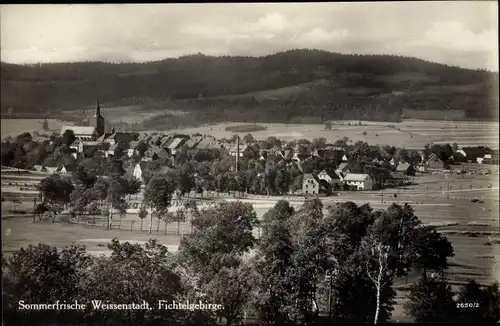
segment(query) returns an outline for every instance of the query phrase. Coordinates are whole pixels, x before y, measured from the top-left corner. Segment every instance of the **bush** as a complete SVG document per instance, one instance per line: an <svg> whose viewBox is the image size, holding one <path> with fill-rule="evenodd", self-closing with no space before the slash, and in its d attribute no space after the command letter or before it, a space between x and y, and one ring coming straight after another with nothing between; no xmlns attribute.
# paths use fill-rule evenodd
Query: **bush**
<svg viewBox="0 0 500 326"><path fill-rule="evenodd" d="M450 286L443 282L431 278L426 280L421 279L410 287L410 292L407 296L408 300L404 305L404 309L410 316L414 318L416 323L424 323L447 322L457 320L457 311L455 303L453 300L453 293Z"/></svg>
<svg viewBox="0 0 500 326"><path fill-rule="evenodd" d="M267 129L267 127L255 124L253 125L245 125L229 126L224 129L227 131L233 132L237 133L248 132L253 132L265 130Z"/></svg>

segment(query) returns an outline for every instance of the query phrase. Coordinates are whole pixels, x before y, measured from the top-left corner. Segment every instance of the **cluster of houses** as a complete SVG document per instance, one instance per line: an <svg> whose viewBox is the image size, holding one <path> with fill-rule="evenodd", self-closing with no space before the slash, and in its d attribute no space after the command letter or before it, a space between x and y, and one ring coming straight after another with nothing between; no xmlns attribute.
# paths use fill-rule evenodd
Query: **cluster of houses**
<svg viewBox="0 0 500 326"><path fill-rule="evenodd" d="M315 157L333 156L342 162L337 168L324 170L317 174L305 173L303 180L302 193L314 195L338 189L365 190L372 190L379 181L367 174L352 173L348 162L356 155L356 149L348 153L341 147L329 146L309 152L297 148L293 149L285 149L278 147L270 149L256 150L254 146L216 139L212 136L204 135L167 134L152 132L117 132L114 128L109 132L105 132L105 124L100 109L99 102L97 102L94 116L89 119L89 126L64 126L61 130L61 136L68 130L72 130L75 136L75 140L70 146L70 152L75 158L88 155L93 156L100 155L107 158L117 155L117 150L128 157L141 156L143 162L174 157L183 147L189 151L195 150L224 149L231 157L251 157L256 159L265 160L272 154L288 163L296 163L301 170L302 164ZM462 161L469 161L474 160L480 163L498 162L498 154L473 152L466 148L459 150L444 163L435 153L425 157L424 152L415 150L421 158L420 163L413 165L399 160L397 154L391 156L381 148L379 158L373 159L372 164L377 165L388 163L393 166L390 179L384 182L399 185L403 184L417 172L424 172L446 169L448 162L460 157ZM56 167L34 166L35 170L52 173L69 173L72 167L64 165ZM143 163L139 162L133 169L133 175L141 179Z"/></svg>
<svg viewBox="0 0 500 326"><path fill-rule="evenodd" d="M310 173L304 174L302 188L302 194L309 195L330 194L336 190L373 190L380 181L365 173L352 173L348 162L343 162L335 169L323 169L319 174ZM400 162L395 166L394 171L391 171L390 176L384 183L391 185L402 185L408 182L415 174L416 170L414 166L408 163Z"/></svg>

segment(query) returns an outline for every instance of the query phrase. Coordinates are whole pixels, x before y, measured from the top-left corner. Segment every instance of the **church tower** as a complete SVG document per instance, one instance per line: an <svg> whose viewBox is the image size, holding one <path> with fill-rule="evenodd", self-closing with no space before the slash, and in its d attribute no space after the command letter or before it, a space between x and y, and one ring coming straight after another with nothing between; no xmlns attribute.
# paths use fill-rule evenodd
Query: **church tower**
<svg viewBox="0 0 500 326"><path fill-rule="evenodd" d="M103 117L101 115L100 109L99 98L97 98L95 113L92 119L91 120L91 124L95 129L98 137L102 136L105 132L105 121Z"/></svg>

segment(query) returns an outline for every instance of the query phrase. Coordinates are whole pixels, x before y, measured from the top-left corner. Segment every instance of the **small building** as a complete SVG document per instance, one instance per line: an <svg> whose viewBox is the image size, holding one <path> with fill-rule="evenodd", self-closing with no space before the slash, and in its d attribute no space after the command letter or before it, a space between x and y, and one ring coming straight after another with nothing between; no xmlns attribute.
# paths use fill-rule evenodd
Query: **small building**
<svg viewBox="0 0 500 326"><path fill-rule="evenodd" d="M146 151L144 156L143 161L151 161L159 159L164 159L169 158L169 153L163 149L159 147L155 146L153 146Z"/></svg>
<svg viewBox="0 0 500 326"><path fill-rule="evenodd" d="M372 178L367 174L348 173L344 178L344 183L350 187L354 187L358 190L371 190L373 189L373 185L374 183Z"/></svg>
<svg viewBox="0 0 500 326"><path fill-rule="evenodd" d="M119 144L115 143L111 145L110 146L107 150L104 150L104 154L106 158L108 158L114 156L115 156L115 152L117 149Z"/></svg>
<svg viewBox="0 0 500 326"><path fill-rule="evenodd" d="M305 161L312 156L309 155L311 154L304 154L294 153L292 157L291 161L298 163L304 162Z"/></svg>
<svg viewBox="0 0 500 326"><path fill-rule="evenodd" d="M171 138L169 143L167 143L166 149L170 154L175 155L177 155L176 154L186 142L189 138L184 137L180 136L175 136Z"/></svg>
<svg viewBox="0 0 500 326"><path fill-rule="evenodd" d="M34 165L33 168L35 171L40 172L47 172L47 169L42 165Z"/></svg>
<svg viewBox="0 0 500 326"><path fill-rule="evenodd" d="M317 176L320 181L323 180L325 181L330 185L332 189L336 189L340 188L343 178L340 174L340 176L334 171L328 171L325 169L320 172Z"/></svg>
<svg viewBox="0 0 500 326"><path fill-rule="evenodd" d="M247 154L254 154L254 152L253 148L245 144L239 146L239 156L242 157ZM238 150L237 146L233 146L229 151L229 155L234 157L237 156Z"/></svg>
<svg viewBox="0 0 500 326"><path fill-rule="evenodd" d="M342 177L346 175L346 174L350 172L349 163L345 162L344 162L340 164L339 165L335 171L336 174Z"/></svg>
<svg viewBox="0 0 500 326"><path fill-rule="evenodd" d="M120 143L129 143L132 141L136 141L138 138L138 133L117 132L116 131L115 133L113 128L113 133L104 139L104 142L109 144L112 145Z"/></svg>
<svg viewBox="0 0 500 326"><path fill-rule="evenodd" d="M318 195L320 190L320 182L318 178L312 174L308 173L309 174L304 174L302 188L302 193L305 195Z"/></svg>
<svg viewBox="0 0 500 326"><path fill-rule="evenodd" d="M390 172L390 174L389 178L386 179L386 184L388 184L396 186L400 186L404 184L406 180L406 178L404 174L400 172Z"/></svg>
<svg viewBox="0 0 500 326"><path fill-rule="evenodd" d="M132 157L135 155L139 155L138 148L141 143L141 141L132 141L128 143L127 154L128 157Z"/></svg>
<svg viewBox="0 0 500 326"><path fill-rule="evenodd" d="M429 157L426 163L427 163L427 167L430 169L442 169L446 168L446 164L435 154L433 152Z"/></svg>
<svg viewBox="0 0 500 326"><path fill-rule="evenodd" d="M80 140L89 141L96 140L99 136L95 128L91 126L63 126L61 130L61 137L65 132L67 130L72 130L74 134L76 139Z"/></svg>
<svg viewBox="0 0 500 326"><path fill-rule="evenodd" d="M401 162L401 163L398 164L396 168L396 172L402 173L406 175L413 176L414 176L416 171L412 164L406 163Z"/></svg>
<svg viewBox="0 0 500 326"><path fill-rule="evenodd" d="M415 165L416 172L417 171L421 173L424 173L428 172L428 166L427 162L421 162Z"/></svg>

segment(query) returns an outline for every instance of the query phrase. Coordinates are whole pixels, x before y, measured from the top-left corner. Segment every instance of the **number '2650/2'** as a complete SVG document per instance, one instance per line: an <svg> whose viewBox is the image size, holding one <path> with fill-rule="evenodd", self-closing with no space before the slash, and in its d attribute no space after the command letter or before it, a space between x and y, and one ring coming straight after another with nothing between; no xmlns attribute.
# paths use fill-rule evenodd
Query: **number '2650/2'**
<svg viewBox="0 0 500 326"><path fill-rule="evenodd" d="M479 303L456 303L456 308L477 308L479 307Z"/></svg>

